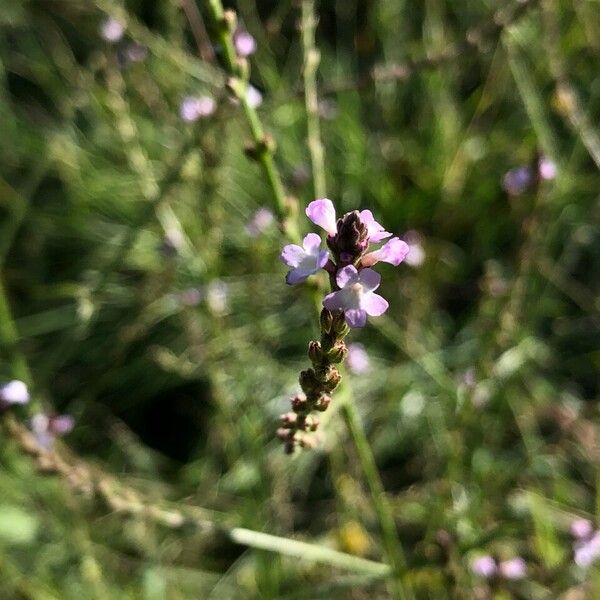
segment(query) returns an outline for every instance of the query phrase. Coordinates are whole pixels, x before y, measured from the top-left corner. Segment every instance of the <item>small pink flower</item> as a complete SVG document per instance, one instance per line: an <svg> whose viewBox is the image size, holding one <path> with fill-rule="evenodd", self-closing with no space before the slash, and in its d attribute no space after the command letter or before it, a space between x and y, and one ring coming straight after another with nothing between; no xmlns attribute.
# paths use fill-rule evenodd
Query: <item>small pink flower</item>
<svg viewBox="0 0 600 600"><path fill-rule="evenodd" d="M590 566L594 563L597 562L600 557L600 531L596 531L590 539L574 543L574 562L580 567L585 568Z"/></svg>
<svg viewBox="0 0 600 600"><path fill-rule="evenodd" d="M522 558L518 557L500 563L498 569L501 576L507 579L513 580L522 579L527 575L527 566L525 562Z"/></svg>
<svg viewBox="0 0 600 600"><path fill-rule="evenodd" d="M355 374L364 374L370 370L370 362L369 357L363 345L359 343L353 343L348 345L347 365L350 371Z"/></svg>
<svg viewBox="0 0 600 600"><path fill-rule="evenodd" d="M267 229L274 221L274 215L268 208L262 207L256 211L246 226L246 230L249 236L254 238L257 237Z"/></svg>
<svg viewBox="0 0 600 600"><path fill-rule="evenodd" d="M369 253L364 256L361 261L361 264L366 267L372 266L378 262L386 262L395 266L398 266L406 257L410 250L408 244L396 237L394 237L377 250Z"/></svg>
<svg viewBox="0 0 600 600"><path fill-rule="evenodd" d="M471 571L476 575L481 577L490 578L497 574L497 566L494 558L488 555L484 555L474 560L471 564Z"/></svg>
<svg viewBox="0 0 600 600"><path fill-rule="evenodd" d="M119 21L113 18L109 18L102 23L100 30L101 35L106 42L114 43L118 42L123 36L125 31L124 25Z"/></svg>
<svg viewBox="0 0 600 600"><path fill-rule="evenodd" d="M180 115L183 120L187 122L193 122L202 117L210 116L216 110L216 104L213 98L206 96L194 97L196 96L188 96L183 99L180 108Z"/></svg>
<svg viewBox="0 0 600 600"><path fill-rule="evenodd" d="M376 243L391 236L392 234L388 232L377 222L375 220L371 211L367 209L359 212L360 221L367 226L370 243Z"/></svg>
<svg viewBox="0 0 600 600"><path fill-rule="evenodd" d="M315 224L321 227L331 236L335 235L337 232L337 222L335 209L332 201L327 198L323 198L312 201L307 207L305 211L308 218Z"/></svg>
<svg viewBox="0 0 600 600"><path fill-rule="evenodd" d="M233 35L233 41L236 53L239 57L246 57L254 53L256 49L256 42L253 36L248 31L241 29L237 29Z"/></svg>
<svg viewBox="0 0 600 600"><path fill-rule="evenodd" d="M327 262L329 255L328 250L320 250L321 239L316 233L310 233L303 239L303 247L293 244L286 245L281 252L280 258L287 266L292 267L286 276L286 284L291 285L299 283L322 268Z"/></svg>
<svg viewBox="0 0 600 600"><path fill-rule="evenodd" d="M593 526L591 522L587 519L581 518L577 518L571 522L570 527L570 532L573 537L580 540L588 538L592 535L593 531Z"/></svg>
<svg viewBox="0 0 600 600"><path fill-rule="evenodd" d="M40 413L38 413L31 418L31 430L39 445L47 449L51 448L56 437L60 437L67 434L72 431L75 423L73 417L69 415L62 415L50 416Z"/></svg>
<svg viewBox="0 0 600 600"><path fill-rule="evenodd" d="M555 163L550 159L546 157L541 157L538 162L538 172L541 179L546 180L551 180L555 179L557 172L557 168Z"/></svg>
<svg viewBox="0 0 600 600"><path fill-rule="evenodd" d="M6 407L15 404L25 404L29 401L30 397L27 386L24 382L17 380L13 380L0 387L0 408Z"/></svg>
<svg viewBox="0 0 600 600"><path fill-rule="evenodd" d="M344 310L345 318L349 326L353 328L364 327L368 316L381 316L387 309L389 304L383 297L373 292L379 287L381 276L370 268L363 269L359 272L353 265L349 265L338 271L336 281L340 289L326 296L322 304L329 310Z"/></svg>

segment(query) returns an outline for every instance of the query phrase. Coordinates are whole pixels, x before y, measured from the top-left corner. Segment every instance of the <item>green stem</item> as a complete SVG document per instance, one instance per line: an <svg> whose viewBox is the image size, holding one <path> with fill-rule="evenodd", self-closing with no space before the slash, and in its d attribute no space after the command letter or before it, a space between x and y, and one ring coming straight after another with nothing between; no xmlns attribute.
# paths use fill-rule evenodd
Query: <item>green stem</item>
<svg viewBox="0 0 600 600"><path fill-rule="evenodd" d="M221 0L209 0L208 7L215 25L215 35L223 51L223 61L226 69L231 76L230 86L242 106L256 149L256 159L260 164L273 193L274 206L285 233L293 241L299 241L300 237L296 221L292 214L290 204L286 198L285 191L279 171L274 160L274 150L266 135L257 111L248 101L247 96L248 83L247 78L247 64L244 59L238 60L233 43L232 32L232 24L226 16Z"/></svg>
<svg viewBox="0 0 600 600"><path fill-rule="evenodd" d="M414 598L411 588L401 582L406 573L406 562L401 542L398 535L391 507L385 494L385 490L378 471L374 456L354 405L350 397L344 397L341 407L343 415L358 454L359 459L373 502L383 537L387 559L392 568L393 577L392 581L393 587L391 591L396 599L407 600Z"/></svg>
<svg viewBox="0 0 600 600"><path fill-rule="evenodd" d="M315 46L315 36L316 18L314 12L314 0L302 0L302 37L304 52L304 67L303 71L305 103L307 116L307 123L308 145L311 157L315 197L322 198L326 196L326 184L324 160L324 151L320 133L317 86L316 81L316 73L320 58L319 52Z"/></svg>

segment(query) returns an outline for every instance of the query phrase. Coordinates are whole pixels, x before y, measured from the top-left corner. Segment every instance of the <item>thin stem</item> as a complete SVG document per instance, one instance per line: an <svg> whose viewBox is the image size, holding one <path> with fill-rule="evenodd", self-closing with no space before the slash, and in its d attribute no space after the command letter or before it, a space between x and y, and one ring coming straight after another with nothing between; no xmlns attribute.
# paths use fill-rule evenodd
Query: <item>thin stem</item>
<svg viewBox="0 0 600 600"><path fill-rule="evenodd" d="M221 0L210 0L207 5L215 24L215 34L218 42L222 49L222 56L225 67L230 75L229 86L239 101L246 117L255 146L253 156L258 161L262 168L273 194L274 206L284 231L293 241L298 241L300 237L290 202L286 197L285 191L279 171L275 163L273 143L266 135L257 111L249 102L247 94L248 87L247 74L249 68L246 59L237 59L232 37L234 22L231 13L225 13Z"/></svg>
<svg viewBox="0 0 600 600"><path fill-rule="evenodd" d="M122 484L115 478L77 458L65 457L55 451L41 447L34 436L11 416L7 414L5 421L7 429L23 450L34 457L45 473L55 473L67 480L73 489L101 499L114 512L145 518L160 525L176 530L198 531L223 535L234 543L287 556L328 565L377 578L388 576L391 571L388 565L354 556L322 546L243 528L227 526L210 517L210 512L197 507L178 507L172 503L150 501L136 490Z"/></svg>
<svg viewBox="0 0 600 600"><path fill-rule="evenodd" d="M414 598L411 587L404 585L401 580L406 573L406 562L401 542L398 535L391 507L386 497L385 492L370 445L364 431L358 414L351 398L345 397L341 406L342 412L353 442L357 451L359 459L373 502L383 537L387 559L391 566L393 577L392 581L393 585L392 591L395 597L404 600L408 600Z"/></svg>
<svg viewBox="0 0 600 600"><path fill-rule="evenodd" d="M320 133L317 86L316 81L316 73L320 60L320 54L315 45L315 39L316 17L314 13L314 0L302 0L302 20L301 24L304 55L304 70L303 68L305 102L307 117L308 143L311 159L315 197L322 198L326 196L326 184L324 160L324 151Z"/></svg>

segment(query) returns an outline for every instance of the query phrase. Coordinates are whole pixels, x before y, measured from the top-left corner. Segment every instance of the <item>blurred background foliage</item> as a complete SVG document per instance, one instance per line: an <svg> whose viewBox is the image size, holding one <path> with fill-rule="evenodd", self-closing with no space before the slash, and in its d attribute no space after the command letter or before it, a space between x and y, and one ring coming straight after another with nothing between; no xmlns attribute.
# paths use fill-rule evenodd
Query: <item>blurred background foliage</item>
<svg viewBox="0 0 600 600"><path fill-rule="evenodd" d="M600 5L596 0L493 2L336 0L317 2L321 133L325 151L327 193L341 211L369 207L388 230L411 239L425 255L421 264L381 267L389 312L351 337L366 347L371 363L367 373L347 375L345 392L359 408L408 559L407 577L419 598L600 598L599 574L573 565L568 525L577 516L594 520L599 511L598 342L600 107ZM208 520L302 540L379 561L383 560L381 536L364 477L333 398L319 449L285 457L273 433L306 364L306 344L318 333L313 300L303 286L287 288L278 255L285 240L275 224L252 236L247 225L260 207L273 208L272 194L259 168L243 153L250 136L242 110L229 98L220 61L203 61L196 47L193 1L1 0L0 5L0 253L2 279L18 333L18 348L4 341L0 357L1 379L22 378L23 356L29 368L35 401L47 411L73 414L77 425L65 440L71 450L153 501L200 508ZM386 583L339 569L245 547L210 531L164 527L143 512L126 516L71 489L61 477L44 476L4 430L0 443L0 597L6 598L387 598ZM302 82L303 54L299 3L240 0L231 6L257 42L250 81L264 95L258 114L277 143L276 161L288 192L298 199L300 227L310 230L302 208L314 198ZM507 170L532 163L540 153L556 163L557 177L521 194L508 195L501 182ZM527 560L527 579L487 583L468 569L479 553ZM192 124L181 120L180 103L189 95L214 97L217 112ZM111 44L100 34L107 17L124 23L124 37ZM212 31L207 6L198 2L199 16Z"/></svg>

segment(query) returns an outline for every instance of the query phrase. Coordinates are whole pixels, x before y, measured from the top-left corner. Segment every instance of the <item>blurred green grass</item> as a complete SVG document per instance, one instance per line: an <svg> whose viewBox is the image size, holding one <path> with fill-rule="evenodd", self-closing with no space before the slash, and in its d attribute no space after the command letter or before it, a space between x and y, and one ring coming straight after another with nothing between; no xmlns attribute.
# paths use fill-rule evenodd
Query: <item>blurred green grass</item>
<svg viewBox="0 0 600 600"><path fill-rule="evenodd" d="M369 373L347 379L366 428L408 557L409 575L419 598L592 598L599 594L597 575L581 572L570 563L569 520L577 515L594 518L598 509L598 283L599 279L597 125L600 106L600 10L596 0L517 2L514 24L498 27L495 2L322 2L316 43L322 55L317 84L330 105L322 105L321 133L325 152L327 192L341 211L368 207L393 233L420 232L426 257L422 266L381 267L390 312L353 337L366 345L372 364ZM310 295L285 285L278 254L285 241L274 225L254 239L245 228L257 208L274 206L270 190L258 168L243 153L250 136L242 113L227 97L222 69L199 60L185 13L177 2L6 1L0 4L0 260L22 350L31 369L36 400L76 417L77 425L66 441L78 454L153 498L206 508L233 525L306 540L381 561L383 548L372 504L339 411L331 410L321 449L287 459L273 437L278 414L286 409L316 327ZM0 441L0 595L9 598L386 598L386 585L334 569L245 548L201 531L169 531L141 515L126 518L69 491L64 482L40 474L4 435ZM276 158L287 188L303 208L314 196L309 167L297 4L241 1L234 7L259 44L250 79L265 95L259 114L278 144ZM468 570L477 552L526 558L529 578L491 591ZM559 175L533 194L509 198L500 183L508 169L530 163L538 151L555 160ZM187 94L215 96L219 106L213 117L189 125L180 120L179 103ZM107 14L127 20L125 39L110 45L98 33ZM149 47L143 63L123 62L123 51L131 40ZM5 346L0 354L0 377L10 380L15 349ZM402 77L373 76L397 65L410 72ZM177 252L165 252L165 238L181 239ZM185 303L188 290L199 289L200 302Z"/></svg>

